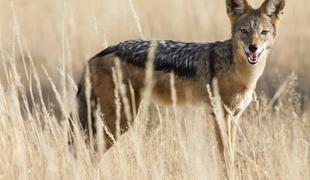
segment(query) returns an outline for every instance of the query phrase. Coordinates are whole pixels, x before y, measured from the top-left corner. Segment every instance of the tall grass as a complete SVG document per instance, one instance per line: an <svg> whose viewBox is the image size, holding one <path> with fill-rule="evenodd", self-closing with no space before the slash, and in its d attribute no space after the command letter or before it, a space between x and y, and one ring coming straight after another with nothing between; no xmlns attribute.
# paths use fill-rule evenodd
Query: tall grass
<svg viewBox="0 0 310 180"><path fill-rule="evenodd" d="M306 79L309 66L307 54L310 38L308 34L310 26L308 19L310 15L304 8L310 3L305 0L289 1L277 42L270 59L266 73L259 85L258 98L254 101L241 118L237 139L233 152L229 152L230 164L225 165L219 152L214 130L214 120L210 115L214 108L201 106L193 107L160 107L150 101L140 106L138 114L129 118L136 119L129 132L119 138L114 147L104 154L104 142L100 135L94 138L91 148L84 140L84 133L79 130L75 98L76 86L74 79L78 80L86 60L109 43L141 37L153 39L176 39L202 41L209 41L229 37L229 24L225 14L224 1L177 0L139 1L104 1L94 0L90 2L77 0L38 1L4 0L0 8L0 54L2 74L0 72L0 155L0 179L223 179L228 177L232 179L306 179L310 176L309 133L310 129L309 114L306 104L310 85ZM114 77L116 88L116 105L126 101L129 106L125 93L131 89L121 84L121 73L116 66ZM98 134L102 134L105 130L103 121L97 121ZM71 112L74 131L71 132L68 120ZM147 71L148 82L152 82L152 71ZM151 83L145 89L145 96L147 100ZM292 66L297 74L287 75ZM104 120L104 115L97 111L97 117ZM171 80L172 92L174 90L173 74ZM296 82L299 74L301 85ZM68 143L72 137L74 144ZM217 121L222 120L219 114ZM127 116L131 116L131 112L127 112ZM149 60L153 58L150 52ZM292 26L301 28L291 29ZM148 69L152 69L150 62ZM177 100L172 96L173 102Z"/></svg>
<svg viewBox="0 0 310 180"><path fill-rule="evenodd" d="M1 179L40 179L44 178L51 179L206 179L223 179L227 168L221 160L215 136L213 120L209 114L211 110L207 107L183 107L176 110L159 107L155 105L151 106L151 110L139 111L134 125L128 133L121 137L114 147L104 154L92 150L83 140L83 133L77 128L73 133L74 145L68 145L68 138L69 130L67 122L62 118L60 123L54 114L43 110L39 104L35 104L30 113L24 110L29 107L18 98L23 92L13 80L11 86L7 88L1 86L0 91L1 114L0 133L1 165L0 169ZM309 122L306 115L299 114L299 99L294 87L294 77L290 77L288 86L272 109L267 109L269 100L263 94L253 103L242 118L242 122L238 133L237 142L235 146L234 163L229 169L230 179L307 179L309 175ZM74 119L74 127L79 126Z"/></svg>

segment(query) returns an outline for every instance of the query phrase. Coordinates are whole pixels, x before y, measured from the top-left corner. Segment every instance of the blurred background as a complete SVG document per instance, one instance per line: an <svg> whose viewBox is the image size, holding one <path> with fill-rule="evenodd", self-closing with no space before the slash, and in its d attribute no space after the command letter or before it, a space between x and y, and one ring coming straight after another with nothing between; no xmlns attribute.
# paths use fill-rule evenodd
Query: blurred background
<svg viewBox="0 0 310 180"><path fill-rule="evenodd" d="M1 0L0 13L0 55L1 59L0 72L0 80L1 84L7 84L4 68L14 59L18 68L18 72L21 76L21 82L27 82L29 67L30 54L38 71L41 79L45 98L52 101L54 95L42 70L42 65L46 68L58 88L64 88L60 72L64 72L76 82L80 79L83 68L88 59L107 46L124 40L141 38L137 27L137 20L141 23L143 35L146 39L169 39L186 41L205 42L230 39L230 24L226 14L225 0L132 0L132 4L136 14L136 19L128 0L44 0ZM308 74L310 67L308 53L310 49L310 10L306 8L310 6L310 0L288 0L286 6L274 48L268 60L267 68L258 85L258 92L263 92L269 96L273 96L276 91L291 72L295 72L299 79L298 89L302 96L303 107L307 108L310 92L310 83ZM250 4L257 8L263 0L249 0Z"/></svg>

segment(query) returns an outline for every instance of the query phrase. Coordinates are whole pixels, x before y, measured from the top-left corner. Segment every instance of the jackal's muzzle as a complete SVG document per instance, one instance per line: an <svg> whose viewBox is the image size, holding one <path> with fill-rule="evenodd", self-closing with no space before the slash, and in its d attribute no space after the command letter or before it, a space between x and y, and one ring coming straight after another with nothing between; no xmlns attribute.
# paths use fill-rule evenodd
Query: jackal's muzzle
<svg viewBox="0 0 310 180"><path fill-rule="evenodd" d="M254 65L258 63L260 57L264 50L265 49L258 50L260 49L258 49L254 51L247 48L244 48L245 53L247 57L248 61L251 65Z"/></svg>

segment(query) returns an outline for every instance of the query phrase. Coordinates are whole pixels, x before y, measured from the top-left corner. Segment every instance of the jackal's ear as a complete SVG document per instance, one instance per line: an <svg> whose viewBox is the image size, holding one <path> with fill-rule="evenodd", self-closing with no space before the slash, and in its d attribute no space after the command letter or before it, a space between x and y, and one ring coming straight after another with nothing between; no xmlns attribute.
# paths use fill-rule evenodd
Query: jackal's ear
<svg viewBox="0 0 310 180"><path fill-rule="evenodd" d="M285 0L265 0L265 2L261 5L260 10L267 15L271 17L274 16L280 15L285 6Z"/></svg>
<svg viewBox="0 0 310 180"><path fill-rule="evenodd" d="M235 19L235 18L240 16L244 14L250 9L251 9L251 8L248 3L247 0L226 0L227 12L227 13L231 19Z"/></svg>
<svg viewBox="0 0 310 180"><path fill-rule="evenodd" d="M283 14L282 12L285 6L285 0L265 0L265 2L261 5L260 10L263 14L264 13L272 18L272 22L276 29L279 25L280 21L280 15Z"/></svg>

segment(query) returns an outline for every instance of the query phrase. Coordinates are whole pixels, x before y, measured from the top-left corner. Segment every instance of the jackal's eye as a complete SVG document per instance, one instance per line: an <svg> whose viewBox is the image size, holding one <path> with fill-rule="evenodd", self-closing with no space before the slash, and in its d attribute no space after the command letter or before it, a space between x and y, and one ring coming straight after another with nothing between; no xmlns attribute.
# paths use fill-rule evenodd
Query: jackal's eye
<svg viewBox="0 0 310 180"><path fill-rule="evenodd" d="M240 29L241 33L246 34L248 33L248 30L246 29L242 29L244 28Z"/></svg>
<svg viewBox="0 0 310 180"><path fill-rule="evenodd" d="M263 35L266 35L270 32L268 30L264 30L260 33Z"/></svg>

